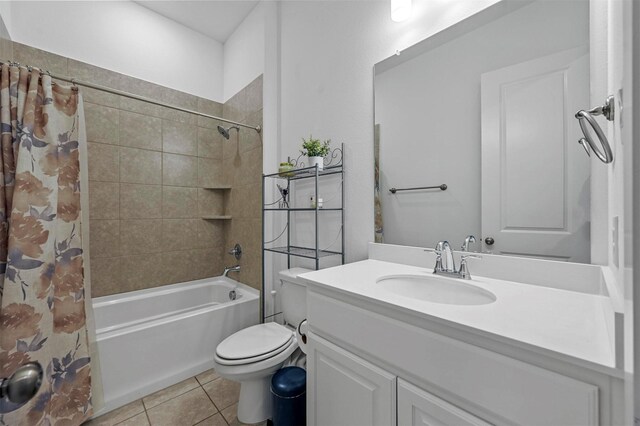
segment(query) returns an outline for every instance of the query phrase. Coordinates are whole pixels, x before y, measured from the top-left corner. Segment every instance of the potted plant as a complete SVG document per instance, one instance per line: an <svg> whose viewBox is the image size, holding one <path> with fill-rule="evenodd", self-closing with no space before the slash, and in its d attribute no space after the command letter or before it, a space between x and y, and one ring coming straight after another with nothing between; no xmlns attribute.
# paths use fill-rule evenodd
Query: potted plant
<svg viewBox="0 0 640 426"><path fill-rule="evenodd" d="M315 166L322 171L324 158L329 152L330 150L330 140L326 140L321 142L319 139L313 139L312 135L310 135L309 139L302 138L303 143L301 153L309 157L309 166L313 167Z"/></svg>

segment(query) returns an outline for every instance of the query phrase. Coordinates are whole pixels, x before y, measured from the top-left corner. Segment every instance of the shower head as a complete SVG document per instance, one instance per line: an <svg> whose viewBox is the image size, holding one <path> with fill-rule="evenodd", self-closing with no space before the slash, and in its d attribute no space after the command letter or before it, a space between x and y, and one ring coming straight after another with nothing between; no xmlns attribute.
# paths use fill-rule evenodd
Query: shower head
<svg viewBox="0 0 640 426"><path fill-rule="evenodd" d="M229 133L231 129L234 129L238 131L241 129L237 126L231 126L227 128L221 127L223 126L218 125L217 128L219 132L224 138L228 140L230 137L230 133Z"/></svg>

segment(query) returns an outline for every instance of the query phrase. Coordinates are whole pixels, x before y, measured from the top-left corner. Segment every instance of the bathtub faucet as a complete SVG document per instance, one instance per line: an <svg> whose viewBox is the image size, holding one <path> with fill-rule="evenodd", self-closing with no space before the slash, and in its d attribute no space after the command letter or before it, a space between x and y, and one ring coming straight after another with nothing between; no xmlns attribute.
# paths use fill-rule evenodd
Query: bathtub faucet
<svg viewBox="0 0 640 426"><path fill-rule="evenodd" d="M240 265L234 265L236 266L229 267L225 267L223 274L223 277L227 277L229 272L240 272Z"/></svg>

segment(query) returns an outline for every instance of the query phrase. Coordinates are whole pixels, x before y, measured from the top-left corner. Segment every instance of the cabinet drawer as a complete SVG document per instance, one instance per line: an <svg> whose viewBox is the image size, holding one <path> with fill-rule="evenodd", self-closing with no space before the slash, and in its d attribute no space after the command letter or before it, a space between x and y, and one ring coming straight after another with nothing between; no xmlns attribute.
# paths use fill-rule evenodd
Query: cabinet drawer
<svg viewBox="0 0 640 426"><path fill-rule="evenodd" d="M398 426L485 426L491 426L491 424L445 401L434 395L411 384L401 379L398 379L398 402L397 406L398 416Z"/></svg>
<svg viewBox="0 0 640 426"><path fill-rule="evenodd" d="M547 425L597 425L599 421L598 404L598 387L488 350L453 339L311 291L308 295L308 315L310 328L313 332L347 347L366 359L376 359L378 364L388 366L391 373L418 383L425 383L425 387L439 389L456 398L450 401L475 413L487 413L487 418L505 423Z"/></svg>

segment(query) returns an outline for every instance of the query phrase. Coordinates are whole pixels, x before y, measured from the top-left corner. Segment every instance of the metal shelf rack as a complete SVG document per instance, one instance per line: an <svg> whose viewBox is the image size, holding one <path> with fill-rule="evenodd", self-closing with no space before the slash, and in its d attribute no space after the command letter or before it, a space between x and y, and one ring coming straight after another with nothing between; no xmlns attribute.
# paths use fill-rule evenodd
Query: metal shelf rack
<svg viewBox="0 0 640 426"><path fill-rule="evenodd" d="M325 157L323 170L315 166L309 168L301 161L302 155L291 161L295 169L287 172L267 174L263 174L262 200L263 208L262 220L263 226L262 238L263 284L265 280L265 274L264 261L266 252L283 254L287 256L287 267L291 268L291 257L299 257L314 260L316 270L320 269L320 259L329 256L339 256L343 265L345 260L344 247L345 243L344 222L344 158L343 144L334 149ZM300 207L278 206L270 207L274 204L266 204L267 181L271 179L276 179L285 182L289 197L295 190L293 182L305 179L312 179L314 188L315 200L318 200L318 189L320 180L325 176L339 175L340 195L339 207L321 208L316 201L316 207ZM295 217L291 214L297 212L310 212L314 214L315 233L314 237L315 243L313 247L302 247L293 244L291 233L291 224ZM339 250L329 250L329 247L321 249L319 239L319 230L321 217L328 212L338 212L340 216L340 232L341 244ZM270 243L265 241L265 226L267 214L271 212L281 212L286 213L286 228L280 236ZM286 237L286 245L283 244ZM284 240L279 242L280 238Z"/></svg>
<svg viewBox="0 0 640 426"><path fill-rule="evenodd" d="M314 248L294 246L285 247L278 247L264 248L264 250L276 253L279 253L311 259L321 258L323 257L337 255L342 255L342 252L327 250L319 250L317 254Z"/></svg>

